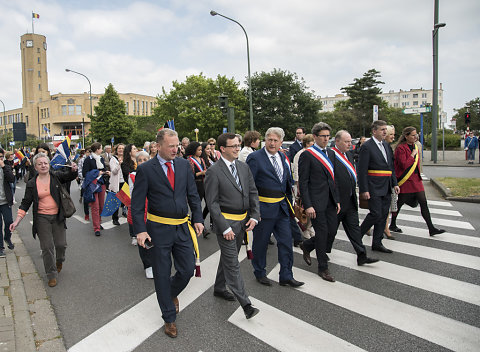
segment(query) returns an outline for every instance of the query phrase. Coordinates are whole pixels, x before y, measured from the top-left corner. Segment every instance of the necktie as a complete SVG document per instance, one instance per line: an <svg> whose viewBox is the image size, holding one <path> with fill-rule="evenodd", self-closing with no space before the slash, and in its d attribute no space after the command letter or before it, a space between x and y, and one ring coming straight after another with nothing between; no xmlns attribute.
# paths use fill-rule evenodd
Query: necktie
<svg viewBox="0 0 480 352"><path fill-rule="evenodd" d="M167 177L171 185L172 189L174 189L175 183L175 181L174 172L172 168L171 161L169 161L164 164L167 166Z"/></svg>
<svg viewBox="0 0 480 352"><path fill-rule="evenodd" d="M281 183L283 180L283 172L278 163L275 156L271 156L273 165L278 177Z"/></svg>
<svg viewBox="0 0 480 352"><path fill-rule="evenodd" d="M230 163L231 172L236 182L240 189L242 189L237 172L234 163L232 163L231 165Z"/></svg>
<svg viewBox="0 0 480 352"><path fill-rule="evenodd" d="M388 161L385 149L382 142L379 142L379 146L382 153L386 162L388 163Z"/></svg>
<svg viewBox="0 0 480 352"><path fill-rule="evenodd" d="M324 155L328 157L326 149L321 149L321 151L322 151Z"/></svg>

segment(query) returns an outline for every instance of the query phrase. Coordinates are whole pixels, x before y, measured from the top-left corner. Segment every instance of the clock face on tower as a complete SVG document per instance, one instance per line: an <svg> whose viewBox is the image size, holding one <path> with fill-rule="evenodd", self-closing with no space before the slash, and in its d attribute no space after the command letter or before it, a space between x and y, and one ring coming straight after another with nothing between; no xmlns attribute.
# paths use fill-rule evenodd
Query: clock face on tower
<svg viewBox="0 0 480 352"><path fill-rule="evenodd" d="M47 50L47 45L45 41L43 44L44 49Z"/></svg>
<svg viewBox="0 0 480 352"><path fill-rule="evenodd" d="M27 40L26 43L26 47L33 47L33 40Z"/></svg>

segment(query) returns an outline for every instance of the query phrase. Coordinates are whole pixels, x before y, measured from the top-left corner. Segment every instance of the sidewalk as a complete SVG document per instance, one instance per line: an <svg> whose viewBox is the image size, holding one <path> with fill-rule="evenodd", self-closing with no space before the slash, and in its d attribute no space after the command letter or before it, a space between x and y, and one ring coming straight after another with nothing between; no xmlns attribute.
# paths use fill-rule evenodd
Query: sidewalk
<svg viewBox="0 0 480 352"><path fill-rule="evenodd" d="M22 241L15 231L12 236L12 242L16 245L14 250L5 249L6 257L0 259L0 352L25 352L36 351L55 352L66 351L52 306L45 290L44 283L40 277Z"/></svg>
<svg viewBox="0 0 480 352"><path fill-rule="evenodd" d="M445 161L444 158L443 152L441 149L437 151L437 162L436 164L431 161L431 151L427 150L423 152L423 165L428 166L440 166L457 167L461 166L468 167L480 167L479 161L478 157L480 156L476 152L475 159L475 163L472 165L467 164L465 157L465 151L463 150L456 151L446 150L445 153Z"/></svg>

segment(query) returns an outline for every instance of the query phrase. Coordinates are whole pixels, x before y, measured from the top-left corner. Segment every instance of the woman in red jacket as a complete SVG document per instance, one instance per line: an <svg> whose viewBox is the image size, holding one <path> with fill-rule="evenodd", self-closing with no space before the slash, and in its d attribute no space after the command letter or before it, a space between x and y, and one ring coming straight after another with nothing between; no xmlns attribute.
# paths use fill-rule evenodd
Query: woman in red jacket
<svg viewBox="0 0 480 352"><path fill-rule="evenodd" d="M402 232L396 225L396 219L403 204L407 203L414 206L418 203L421 209L421 213L427 225L431 236L443 233L445 230L435 228L432 222L420 173L419 164L419 149L415 143L418 137L416 128L411 126L404 129L400 138L396 145L394 161L395 173L397 177L400 188L400 193L398 196L398 211L392 214L392 218L390 226L390 230L398 233Z"/></svg>

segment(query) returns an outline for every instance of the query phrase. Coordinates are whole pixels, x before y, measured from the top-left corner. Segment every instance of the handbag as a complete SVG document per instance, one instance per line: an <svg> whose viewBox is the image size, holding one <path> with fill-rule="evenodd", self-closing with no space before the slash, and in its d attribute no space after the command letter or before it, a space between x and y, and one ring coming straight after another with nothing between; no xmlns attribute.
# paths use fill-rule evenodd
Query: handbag
<svg viewBox="0 0 480 352"><path fill-rule="evenodd" d="M397 201L398 203L398 195L392 187L391 199L390 212L397 212L398 210Z"/></svg>
<svg viewBox="0 0 480 352"><path fill-rule="evenodd" d="M300 197L296 197L295 199L294 208L294 214L296 218L297 218L299 223L305 227L307 226L308 218L301 202L301 198Z"/></svg>
<svg viewBox="0 0 480 352"><path fill-rule="evenodd" d="M369 200L368 199L364 199L360 197L359 200L359 207L362 209L369 209L369 205L368 204Z"/></svg>
<svg viewBox="0 0 480 352"><path fill-rule="evenodd" d="M76 209L73 201L70 196L70 195L66 190L60 182L59 191L60 189L60 198L61 204L63 211L64 217L67 218L71 217L76 211Z"/></svg>

